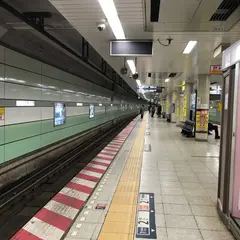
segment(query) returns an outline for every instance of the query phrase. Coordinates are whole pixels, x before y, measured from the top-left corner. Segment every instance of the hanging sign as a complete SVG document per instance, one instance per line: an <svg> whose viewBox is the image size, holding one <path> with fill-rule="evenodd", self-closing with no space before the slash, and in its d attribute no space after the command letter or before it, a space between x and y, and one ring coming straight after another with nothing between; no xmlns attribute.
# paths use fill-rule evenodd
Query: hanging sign
<svg viewBox="0 0 240 240"><path fill-rule="evenodd" d="M222 65L211 65L210 68L210 73L208 74L215 75L219 75L223 74L222 69Z"/></svg>
<svg viewBox="0 0 240 240"><path fill-rule="evenodd" d="M198 109L196 112L196 132L204 132L204 133L208 131L208 124L209 110L207 109Z"/></svg>
<svg viewBox="0 0 240 240"><path fill-rule="evenodd" d="M137 222L136 231L136 238L140 238L157 239L156 230L155 215L154 198L154 194L152 193L140 193L139 199L138 210Z"/></svg>
<svg viewBox="0 0 240 240"><path fill-rule="evenodd" d="M5 118L5 108L0 108L0 121L4 120Z"/></svg>

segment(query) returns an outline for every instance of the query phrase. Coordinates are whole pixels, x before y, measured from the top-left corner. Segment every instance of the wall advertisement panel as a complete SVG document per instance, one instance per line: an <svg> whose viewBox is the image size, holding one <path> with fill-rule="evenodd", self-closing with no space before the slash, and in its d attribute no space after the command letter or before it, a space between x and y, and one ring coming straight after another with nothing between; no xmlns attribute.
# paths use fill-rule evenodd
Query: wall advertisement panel
<svg viewBox="0 0 240 240"><path fill-rule="evenodd" d="M196 132L200 132L204 133L208 131L208 126L209 110L207 109L197 109L196 114Z"/></svg>

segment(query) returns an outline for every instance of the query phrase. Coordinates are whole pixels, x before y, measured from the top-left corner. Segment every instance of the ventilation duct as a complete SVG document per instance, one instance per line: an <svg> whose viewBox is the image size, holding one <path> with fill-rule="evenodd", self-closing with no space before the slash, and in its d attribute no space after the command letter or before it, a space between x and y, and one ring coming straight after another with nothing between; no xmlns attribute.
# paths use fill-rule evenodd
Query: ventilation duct
<svg viewBox="0 0 240 240"><path fill-rule="evenodd" d="M150 21L153 22L157 22L159 21L159 17L160 5L161 0L151 0L151 6Z"/></svg>
<svg viewBox="0 0 240 240"><path fill-rule="evenodd" d="M176 73L170 73L168 77L172 78L176 76L178 74Z"/></svg>
<svg viewBox="0 0 240 240"><path fill-rule="evenodd" d="M222 2L217 9L215 13L214 13L210 19L210 21L226 21L231 15L238 7L240 4L240 0L223 0Z"/></svg>

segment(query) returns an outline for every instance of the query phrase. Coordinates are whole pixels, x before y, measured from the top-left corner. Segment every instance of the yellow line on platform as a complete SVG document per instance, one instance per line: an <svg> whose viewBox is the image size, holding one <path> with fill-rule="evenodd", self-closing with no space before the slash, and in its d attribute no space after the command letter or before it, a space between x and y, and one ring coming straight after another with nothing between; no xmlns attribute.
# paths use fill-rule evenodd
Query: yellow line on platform
<svg viewBox="0 0 240 240"><path fill-rule="evenodd" d="M135 223L136 219L137 203L138 199L139 189L141 174L142 158L144 145L144 139L146 123L146 117L144 117L131 150L128 157L121 177L114 195L107 215L99 236L98 240L133 240L134 238Z"/></svg>

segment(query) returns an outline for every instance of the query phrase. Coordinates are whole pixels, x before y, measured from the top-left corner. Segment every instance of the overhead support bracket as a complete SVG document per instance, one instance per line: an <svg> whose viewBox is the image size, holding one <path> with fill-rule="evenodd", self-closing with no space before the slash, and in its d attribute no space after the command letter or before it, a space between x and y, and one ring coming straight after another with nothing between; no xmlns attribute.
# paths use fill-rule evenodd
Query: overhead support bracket
<svg viewBox="0 0 240 240"><path fill-rule="evenodd" d="M38 26L43 29L44 29L45 25L45 18L51 18L52 16L53 15L49 12L24 12L23 15L31 22L37 26Z"/></svg>
<svg viewBox="0 0 240 240"><path fill-rule="evenodd" d="M167 44L163 44L160 40L161 39L157 39L158 42L163 46L169 46L173 40L172 38L169 38L165 40L169 42Z"/></svg>

